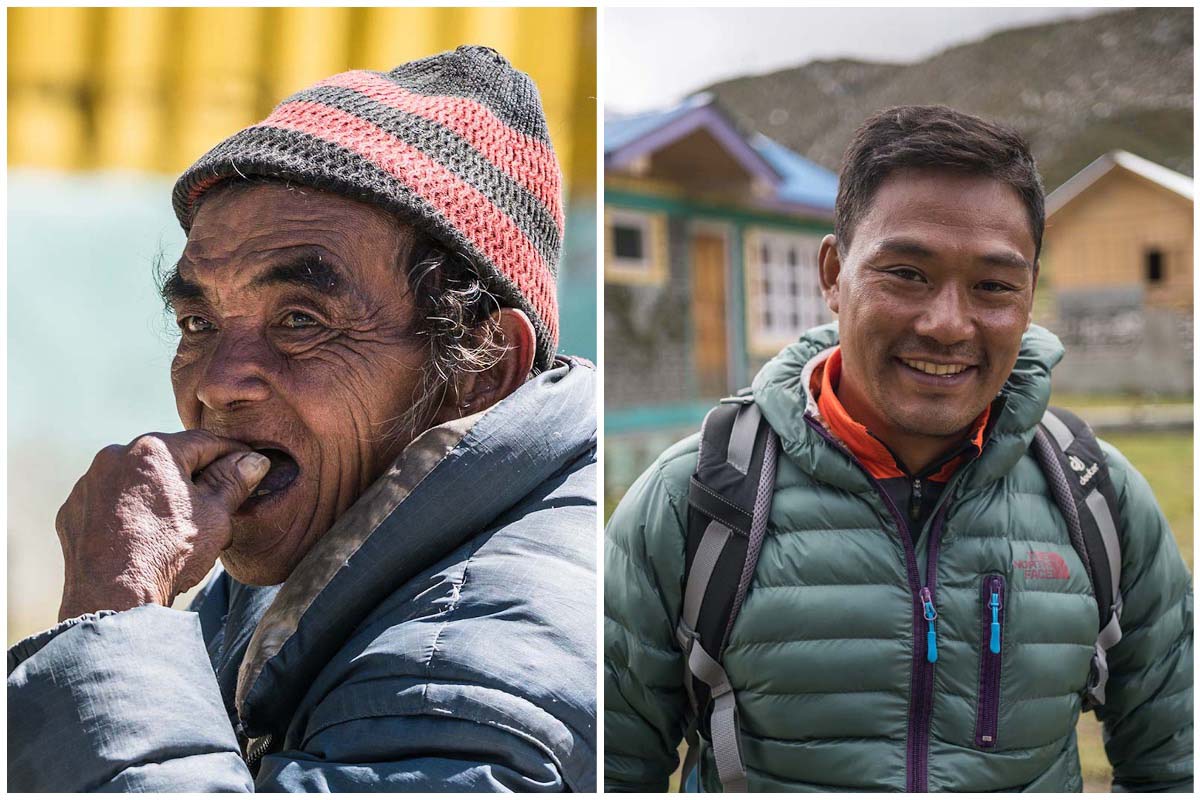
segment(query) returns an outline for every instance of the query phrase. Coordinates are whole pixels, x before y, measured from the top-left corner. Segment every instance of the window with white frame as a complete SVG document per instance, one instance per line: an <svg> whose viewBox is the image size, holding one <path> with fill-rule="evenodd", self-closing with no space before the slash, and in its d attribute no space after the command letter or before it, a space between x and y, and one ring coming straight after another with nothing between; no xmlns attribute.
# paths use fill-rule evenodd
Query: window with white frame
<svg viewBox="0 0 1200 800"><path fill-rule="evenodd" d="M606 221L606 279L632 283L660 283L666 278L666 243L665 220L662 214L624 209L608 208L605 213Z"/></svg>
<svg viewBox="0 0 1200 800"><path fill-rule="evenodd" d="M750 345L756 351L772 353L788 343L795 341L804 330L827 321L829 317L820 289L818 267L818 255L821 238L817 236L754 229L747 238L746 269Z"/></svg>

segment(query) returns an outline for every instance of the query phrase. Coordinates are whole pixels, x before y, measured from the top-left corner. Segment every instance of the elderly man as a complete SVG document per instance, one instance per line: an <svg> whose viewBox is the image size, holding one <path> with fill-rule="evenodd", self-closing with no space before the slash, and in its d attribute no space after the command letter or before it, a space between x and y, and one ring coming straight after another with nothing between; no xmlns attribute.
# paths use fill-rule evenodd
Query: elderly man
<svg viewBox="0 0 1200 800"><path fill-rule="evenodd" d="M267 119L218 145L179 179L172 198L188 244L162 290L182 332L171 375L183 432L149 434L101 451L57 515L67 577L58 625L9 650L9 789L23 791L594 790L594 621L595 425L592 365L557 357L555 278L563 228L559 172L534 84L491 49L465 47L381 73L358 71L335 76L284 101ZM218 559L223 566L187 612L170 609L173 598L202 579Z"/></svg>
<svg viewBox="0 0 1200 800"><path fill-rule="evenodd" d="M625 496L608 526L605 570L606 644L606 787L611 790L664 789L686 726L696 722L699 770L686 775L706 791L1080 791L1082 784L1074 730L1083 703L1097 706L1118 788L1192 789L1192 599L1189 575L1150 488L1123 456L1059 410L1047 416L1051 370L1064 353L1053 334L1030 324L1044 218L1041 182L1026 144L1014 132L943 107L900 107L864 122L845 153L835 213L835 234L824 238L819 253L821 288L839 323L811 330L761 369L751 390L710 413L703 432L667 450Z"/></svg>

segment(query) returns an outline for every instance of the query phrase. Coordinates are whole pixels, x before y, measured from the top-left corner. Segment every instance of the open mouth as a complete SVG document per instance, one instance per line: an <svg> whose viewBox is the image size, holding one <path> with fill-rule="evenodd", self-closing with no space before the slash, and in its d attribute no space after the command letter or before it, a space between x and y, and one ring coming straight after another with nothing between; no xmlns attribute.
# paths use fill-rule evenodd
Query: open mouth
<svg viewBox="0 0 1200 800"><path fill-rule="evenodd" d="M255 450L270 459L270 469L251 495L251 499L261 498L282 491L292 484L299 475L299 467L295 459L285 452L274 448L263 448Z"/></svg>

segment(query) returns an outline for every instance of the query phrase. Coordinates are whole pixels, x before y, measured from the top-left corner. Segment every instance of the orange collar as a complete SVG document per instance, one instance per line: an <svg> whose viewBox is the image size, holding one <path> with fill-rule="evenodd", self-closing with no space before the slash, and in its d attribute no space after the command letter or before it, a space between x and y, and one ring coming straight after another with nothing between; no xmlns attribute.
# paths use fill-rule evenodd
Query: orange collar
<svg viewBox="0 0 1200 800"><path fill-rule="evenodd" d="M841 349L837 346L826 360L815 367L811 380L810 391L815 398L822 418L829 431L844 443L853 455L873 477L880 480L890 478L913 478L898 463L888 448L862 425L850 417L835 393L840 380L842 365ZM973 421L969 441L976 454L982 450L986 425L990 415L990 405ZM948 461L934 474L927 476L929 480L947 482L966 457L966 453L960 453Z"/></svg>

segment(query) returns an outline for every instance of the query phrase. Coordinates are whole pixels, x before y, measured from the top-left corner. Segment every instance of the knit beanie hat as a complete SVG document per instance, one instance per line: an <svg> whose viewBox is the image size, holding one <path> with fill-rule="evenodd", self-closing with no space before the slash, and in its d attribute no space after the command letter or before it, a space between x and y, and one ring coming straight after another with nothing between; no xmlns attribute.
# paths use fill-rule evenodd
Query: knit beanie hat
<svg viewBox="0 0 1200 800"><path fill-rule="evenodd" d="M470 256L502 306L518 307L530 317L537 336L536 365L548 368L556 351L558 334L556 281L564 224L561 196L561 173L551 145L538 92L532 80L489 47L467 46L402 65L386 73L358 70L333 76L284 100L263 122L243 130L213 148L180 177L173 190L173 208L185 232L190 230L199 201L206 192L228 178L271 177L336 193L385 208L446 246Z"/></svg>

